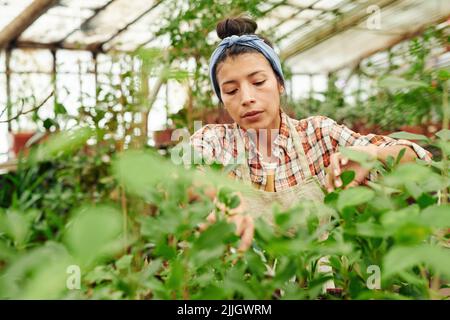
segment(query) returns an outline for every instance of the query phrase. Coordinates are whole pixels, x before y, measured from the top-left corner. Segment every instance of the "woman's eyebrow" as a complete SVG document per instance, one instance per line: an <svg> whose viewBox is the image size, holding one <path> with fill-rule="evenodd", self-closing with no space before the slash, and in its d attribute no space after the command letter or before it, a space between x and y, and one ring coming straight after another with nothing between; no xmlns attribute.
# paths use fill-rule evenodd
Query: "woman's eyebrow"
<svg viewBox="0 0 450 320"><path fill-rule="evenodd" d="M251 77L257 74L258 73L265 72L265 70L258 70L256 71L255 71L245 76L248 77L246 78ZM222 86L229 83L234 83L238 81L231 79L233 80L229 80L222 83Z"/></svg>

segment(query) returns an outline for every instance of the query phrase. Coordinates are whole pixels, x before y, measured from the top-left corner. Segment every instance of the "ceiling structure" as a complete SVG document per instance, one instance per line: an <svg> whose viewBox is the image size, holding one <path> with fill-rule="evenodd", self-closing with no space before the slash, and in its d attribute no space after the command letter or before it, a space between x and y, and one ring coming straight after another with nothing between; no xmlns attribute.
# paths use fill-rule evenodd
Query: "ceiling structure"
<svg viewBox="0 0 450 320"><path fill-rule="evenodd" d="M261 3L260 9L267 12L266 16L258 20L259 30L274 35L272 39L276 43L281 57L292 69L294 73L325 73L357 64L366 57L390 47L423 31L427 26L442 23L449 23L450 13L450 1L445 0L273 0ZM95 52L122 51L132 51L139 47L166 46L168 40L155 35L162 23L162 13L169 0L4 0L0 0L0 47L62 49L85 50ZM216 37L213 30L211 36Z"/></svg>

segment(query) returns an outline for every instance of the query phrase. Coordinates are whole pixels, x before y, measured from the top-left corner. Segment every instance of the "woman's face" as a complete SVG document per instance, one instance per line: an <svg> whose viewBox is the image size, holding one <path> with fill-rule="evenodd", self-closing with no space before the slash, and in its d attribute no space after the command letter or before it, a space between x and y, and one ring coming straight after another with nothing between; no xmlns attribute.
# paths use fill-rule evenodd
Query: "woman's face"
<svg viewBox="0 0 450 320"><path fill-rule="evenodd" d="M235 122L245 129L278 129L280 124L280 118L279 114L280 104L280 94L284 89L278 81L272 68L266 58L261 53L247 53L236 56L229 57L223 62L218 65L216 73L223 103L228 112Z"/></svg>

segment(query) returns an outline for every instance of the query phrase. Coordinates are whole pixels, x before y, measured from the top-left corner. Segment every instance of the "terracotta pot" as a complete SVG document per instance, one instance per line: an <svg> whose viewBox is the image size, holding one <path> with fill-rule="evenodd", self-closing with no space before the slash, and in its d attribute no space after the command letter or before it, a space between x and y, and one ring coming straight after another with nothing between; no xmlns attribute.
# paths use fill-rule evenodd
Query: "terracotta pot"
<svg viewBox="0 0 450 320"><path fill-rule="evenodd" d="M153 132L153 138L155 143L155 147L159 148L166 147L174 143L171 139L172 133L175 130L171 128L169 129L162 130Z"/></svg>
<svg viewBox="0 0 450 320"><path fill-rule="evenodd" d="M12 133L13 141L13 150L16 157L18 156L21 151L26 155L28 154L28 148L26 147L26 143L37 133L35 132L19 132L15 133Z"/></svg>

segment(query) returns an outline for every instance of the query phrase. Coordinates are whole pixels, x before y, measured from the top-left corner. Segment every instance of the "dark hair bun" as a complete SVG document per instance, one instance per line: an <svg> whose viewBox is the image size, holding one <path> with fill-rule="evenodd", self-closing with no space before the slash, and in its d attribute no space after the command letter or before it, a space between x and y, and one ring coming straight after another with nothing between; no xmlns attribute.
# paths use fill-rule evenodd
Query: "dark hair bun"
<svg viewBox="0 0 450 320"><path fill-rule="evenodd" d="M230 36L234 35L255 34L257 27L257 23L250 18L244 17L232 17L234 18L229 18L222 20L217 24L216 29L217 34L220 39L223 39Z"/></svg>

